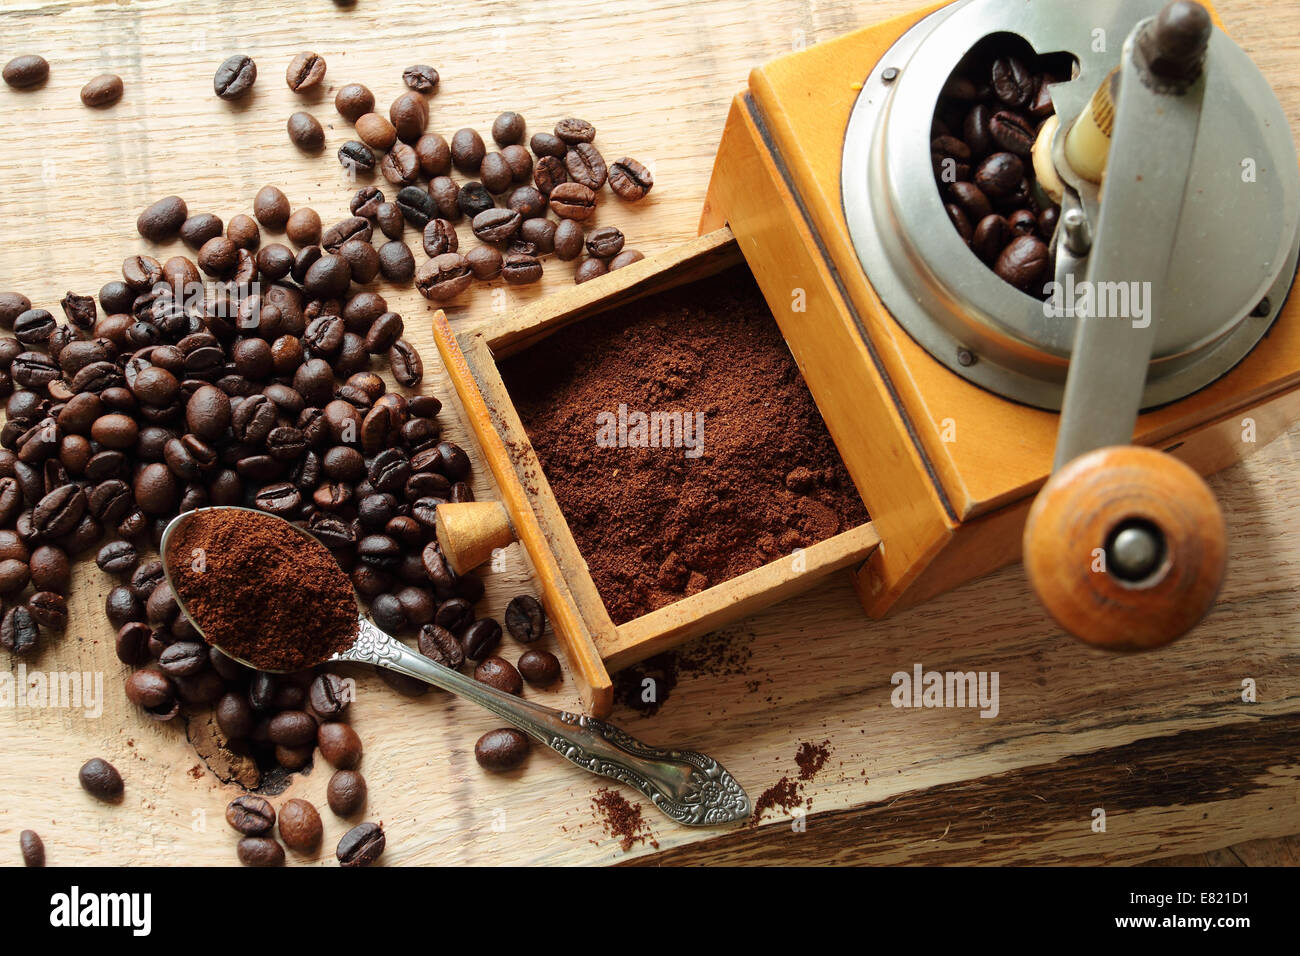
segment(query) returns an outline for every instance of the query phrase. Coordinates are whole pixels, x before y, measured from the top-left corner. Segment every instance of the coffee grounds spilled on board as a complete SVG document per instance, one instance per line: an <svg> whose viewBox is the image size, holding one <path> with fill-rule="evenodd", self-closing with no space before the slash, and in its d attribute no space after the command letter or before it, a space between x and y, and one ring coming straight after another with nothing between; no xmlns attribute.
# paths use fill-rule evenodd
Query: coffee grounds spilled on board
<svg viewBox="0 0 1300 956"><path fill-rule="evenodd" d="M868 517L774 319L747 269L741 267L570 326L501 363L501 372L556 497L613 620L620 624L866 522ZM681 447L602 447L596 443L598 414L618 415L620 404L630 413L704 413L702 455L691 459Z"/></svg>
<svg viewBox="0 0 1300 956"><path fill-rule="evenodd" d="M609 836L619 839L621 849L625 852L630 851L637 842L643 845L649 844L654 850L659 848L659 842L653 839L648 823L644 818L641 805L631 803L618 792L607 788L600 788L592 799L592 806L600 818L605 831Z"/></svg>
<svg viewBox="0 0 1300 956"><path fill-rule="evenodd" d="M263 670L294 671L309 667L352 645L357 635L358 610L350 582L328 550L319 542L301 536L280 519L246 510L201 510L194 513L169 539L167 562L174 589L209 642Z"/></svg>

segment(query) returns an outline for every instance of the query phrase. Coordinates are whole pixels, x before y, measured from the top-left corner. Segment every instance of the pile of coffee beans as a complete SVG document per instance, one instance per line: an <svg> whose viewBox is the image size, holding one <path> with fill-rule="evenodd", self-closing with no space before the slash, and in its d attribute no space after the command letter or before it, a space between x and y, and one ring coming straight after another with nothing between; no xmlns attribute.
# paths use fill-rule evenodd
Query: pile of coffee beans
<svg viewBox="0 0 1300 956"><path fill-rule="evenodd" d="M1038 187L1030 155L1040 128L1054 112L1048 85L1070 79L1069 66L1019 50L1011 51L997 42L979 45L959 65L943 88L932 127L931 158L937 183L951 222L972 251L1005 281L1024 292L1041 298L1054 270L1051 244L1061 210Z"/></svg>
<svg viewBox="0 0 1300 956"><path fill-rule="evenodd" d="M286 860L285 847L304 855L315 854L323 839L323 823L315 806L308 801L295 798L285 802L278 815L271 803L262 796L247 793L232 800L226 809L226 820L233 829L241 835L236 848L237 857L244 865L262 867L283 865ZM381 826L373 823L362 823L345 833L338 845L336 856L341 866L369 866L382 854L386 841ZM278 824L279 841L272 835Z"/></svg>

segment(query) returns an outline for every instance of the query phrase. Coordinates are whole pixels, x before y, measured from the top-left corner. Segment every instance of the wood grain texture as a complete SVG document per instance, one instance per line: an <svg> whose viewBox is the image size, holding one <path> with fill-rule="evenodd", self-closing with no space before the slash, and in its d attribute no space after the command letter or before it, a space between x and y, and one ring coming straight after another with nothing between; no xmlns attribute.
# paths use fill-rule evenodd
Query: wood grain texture
<svg viewBox="0 0 1300 956"><path fill-rule="evenodd" d="M790 821L771 815L757 831L724 836L728 859L774 859L762 846L768 831L796 848L836 812L878 806L872 833L851 829L830 858L944 861L944 808L994 816L1011 799L1016 819L986 848L969 825L962 833L961 858L1142 860L1297 832L1294 713L1299 713L1300 543L1292 531L1300 490L1294 467L1300 432L1292 429L1257 456L1211 480L1229 524L1230 568L1220 602L1203 627L1177 646L1133 664L1071 642L1035 604L1019 568L1010 568L884 622L866 621L847 581L838 578L709 639L739 662L716 673L689 667L653 719L616 707L613 718L647 742L703 749L721 759L754 796L796 770L798 743L827 741L832 757L804 791L812 801L807 833L790 840ZM623 227L633 247L661 251L694 236L727 105L751 68L775 55L917 7L913 0L847 2L672 0L668 2L428 4L414 0L292 7L239 0L18 3L0 9L4 54L38 50L52 62L50 82L32 94L0 89L7 148L0 152L0 181L7 187L6 228L0 232L0 282L53 309L66 290L94 291L141 245L132 224L146 202L172 192L225 217L248 210L256 190L271 181L330 221L344 215L349 191L329 156L347 136L328 99L340 82L366 81L385 105L401 92L400 70L411 62L433 62L444 74L430 124L446 134L467 123L485 131L499 109L519 109L538 129L567 114L585 115L598 125L601 149L654 164L658 185L643 204L602 206L598 221ZM51 865L140 863L233 864L235 840L221 816L233 792L204 769L180 726L152 724L126 704L102 606L108 579L84 564L77 571L70 632L28 668L103 673L103 714L91 719L78 709L0 708L0 864L17 863L16 834L27 826L43 834ZM488 777L473 764L472 743L497 720L438 692L408 701L359 669L352 723L365 741L370 800L364 817L385 822L389 864L604 863L653 853L649 842L624 855L589 803L600 782L539 751L516 773ZM1294 125L1300 128L1300 11L1289 4L1223 0L1218 11L1274 82ZM982 720L974 710L892 708L890 676L919 662L927 668L1000 672L1000 716ZM307 105L326 124L330 153L316 160L300 157L284 138L284 119L301 104L282 82L284 64L302 48L327 57L329 92ZM1034 785L1110 751L1126 759L1092 764L1091 788L1114 806L1107 835L1090 834L1086 796L1046 801L981 780L1027 770ZM426 389L443 400L446 433L478 454L427 331L432 309L412 291L383 289L427 359ZM569 265L550 262L539 289L480 288L448 311L458 326L497 321L569 282ZM1160 788L1173 753L1208 768L1212 749L1231 742L1244 780L1219 775L1220 788ZM235 50L257 56L262 74L251 102L231 107L211 97L212 70ZM75 785L76 768L95 754L114 761L127 780L122 807L98 806ZM500 615L511 595L534 587L528 563L515 545L489 577L484 612ZM116 108L91 113L76 98L84 80L109 69L124 76L127 94ZM718 835L672 827L645 808L651 836L665 851ZM935 826L894 825L884 809L901 798L930 803ZM322 807L327 773L321 765L274 800L300 795ZM350 824L325 813L324 863ZM569 678L558 690L531 697L571 707L579 698ZM473 481L477 496L496 497L485 469ZM1134 767L1148 768L1150 785L1131 789ZM1257 682L1257 702L1241 701L1243 679ZM997 798L965 799L962 786Z"/></svg>

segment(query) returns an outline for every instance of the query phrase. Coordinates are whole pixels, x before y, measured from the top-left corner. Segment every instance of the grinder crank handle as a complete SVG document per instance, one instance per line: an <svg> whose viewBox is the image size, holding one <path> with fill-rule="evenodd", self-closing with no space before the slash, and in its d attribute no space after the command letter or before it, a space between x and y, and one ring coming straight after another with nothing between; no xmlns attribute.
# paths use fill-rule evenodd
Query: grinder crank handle
<svg viewBox="0 0 1300 956"><path fill-rule="evenodd" d="M1193 469L1161 452L1129 445L1140 409L1158 321L1178 321L1160 312L1193 155L1205 84L1202 64L1213 25L1200 4L1179 0L1133 30L1122 51L1113 127L1095 241L1080 227L1081 203L1063 213L1061 240L1069 268L1082 269L1095 309L1079 316L1064 397L1053 475L1033 503L1024 532L1024 564L1035 593L1058 623L1086 643L1117 650L1151 649L1177 639L1197 624L1211 608L1226 570L1226 527L1214 496ZM1097 311L1104 290L1129 289L1129 302L1146 301L1145 315L1108 316Z"/></svg>

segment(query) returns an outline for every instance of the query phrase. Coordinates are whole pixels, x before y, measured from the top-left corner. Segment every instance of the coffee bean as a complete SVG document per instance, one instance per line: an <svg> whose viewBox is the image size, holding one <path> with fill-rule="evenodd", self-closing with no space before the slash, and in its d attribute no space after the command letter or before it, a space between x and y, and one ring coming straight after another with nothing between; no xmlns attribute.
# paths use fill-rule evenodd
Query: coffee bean
<svg viewBox="0 0 1300 956"><path fill-rule="evenodd" d="M428 93L435 90L439 82L439 73L434 67L420 64L407 67L403 72L403 80L410 89L423 93Z"/></svg>
<svg viewBox="0 0 1300 956"><path fill-rule="evenodd" d="M1013 233L1017 235L1035 235L1038 230L1038 218L1035 213L1027 209L1020 209L1010 214L1007 219Z"/></svg>
<svg viewBox="0 0 1300 956"><path fill-rule="evenodd" d="M286 70L286 82L291 91L298 92L305 92L320 86L326 74L326 60L313 52L303 52L294 56Z"/></svg>
<svg viewBox="0 0 1300 956"><path fill-rule="evenodd" d="M14 655L24 655L33 653L39 645L40 635L39 626L29 608L22 604L10 607L0 622L0 645ZM7 573L7 567L13 559L0 562L0 581Z"/></svg>
<svg viewBox="0 0 1300 956"><path fill-rule="evenodd" d="M409 144L416 142L424 133L428 120L428 104L424 97L413 91L400 95L390 106L389 116L397 132L398 139Z"/></svg>
<svg viewBox="0 0 1300 956"><path fill-rule="evenodd" d="M374 96L363 84L353 83L344 86L339 89L335 98L335 108L344 118L353 123L363 115L372 111L375 104Z"/></svg>
<svg viewBox="0 0 1300 956"><path fill-rule="evenodd" d="M571 146L578 143L589 143L594 140L596 133L595 127L585 120L574 118L567 118L558 122L554 129L555 135L565 143Z"/></svg>
<svg viewBox="0 0 1300 956"><path fill-rule="evenodd" d="M483 659L476 667L474 673L474 679L506 693L517 695L522 693L522 679L519 672L506 659L496 656L490 656Z"/></svg>
<svg viewBox="0 0 1300 956"><path fill-rule="evenodd" d="M990 127L993 111L986 105L981 103L973 107L967 115L963 124L963 137L974 158L979 159L994 151L995 147Z"/></svg>
<svg viewBox="0 0 1300 956"><path fill-rule="evenodd" d="M434 195L415 186L407 186L399 191L396 198L396 203L406 220L417 229L423 230L430 220L439 216L450 219L460 217L454 205L450 216L436 203ZM432 183L430 189L434 188Z"/></svg>
<svg viewBox="0 0 1300 956"><path fill-rule="evenodd" d="M627 249L624 250L609 260L608 267L609 271L613 271L643 260L644 256L640 251Z"/></svg>
<svg viewBox="0 0 1300 956"><path fill-rule="evenodd" d="M596 198L594 192L586 186L575 182L566 182L556 185L549 194L550 209L562 218L584 221L590 217L595 210Z"/></svg>
<svg viewBox="0 0 1300 956"><path fill-rule="evenodd" d="M418 291L427 299L437 302L447 302L457 297L468 288L472 280L467 259L458 253L446 253L424 261L415 272L415 283Z"/></svg>
<svg viewBox="0 0 1300 956"><path fill-rule="evenodd" d="M588 236L585 244L588 252L592 257L608 259L616 255L622 250L624 243L624 237L621 231L614 227L607 226L595 229Z"/></svg>
<svg viewBox="0 0 1300 956"><path fill-rule="evenodd" d="M484 734L476 742L474 750L476 759L480 766L492 772L503 772L515 769L523 763L529 753L529 739L523 732L513 728L501 728Z"/></svg>
<svg viewBox="0 0 1300 956"><path fill-rule="evenodd" d="M606 164L598 150L588 142L580 142L571 147L564 158L566 170L571 180L584 185L593 191L598 190L607 182L608 170Z"/></svg>
<svg viewBox="0 0 1300 956"><path fill-rule="evenodd" d="M198 250L210 239L215 238L224 234L224 224L220 217L206 212L189 216L181 226L179 232L180 238L193 249ZM110 304L103 300L103 290L101 290L101 303L108 314L126 310L119 308L110 308ZM115 302L115 307L122 304Z"/></svg>
<svg viewBox="0 0 1300 956"><path fill-rule="evenodd" d="M218 68L214 77L214 90L217 96L226 100L236 100L248 93L254 84L257 74L256 65L250 57L243 55L233 55L225 60Z"/></svg>
<svg viewBox="0 0 1300 956"><path fill-rule="evenodd" d="M32 308L32 304L27 297L17 293L0 293L0 326L7 330L11 330L18 315Z"/></svg>
<svg viewBox="0 0 1300 956"><path fill-rule="evenodd" d="M337 152L339 163L346 169L354 173L358 171L368 172L374 170L376 162L374 154L369 146L363 142L351 140L344 143Z"/></svg>
<svg viewBox="0 0 1300 956"><path fill-rule="evenodd" d="M629 202L635 202L644 198L654 185L654 177L650 170L636 160L629 157L623 157L609 167L608 179L611 190L622 199Z"/></svg>
<svg viewBox="0 0 1300 956"><path fill-rule="evenodd" d="M101 758L92 758L81 767L78 774L79 783L86 792L97 799L107 803L115 803L120 802L124 794L123 778L115 767Z"/></svg>
<svg viewBox="0 0 1300 956"><path fill-rule="evenodd" d="M459 243L458 238L454 225L446 219L437 218L429 221L423 232L423 247L426 254L432 258L450 252L457 252Z"/></svg>
<svg viewBox="0 0 1300 956"><path fill-rule="evenodd" d="M1001 199L1014 194L1024 179L1025 169L1023 161L1017 156L1009 152L999 152L993 154L980 163L974 174L974 183L990 198Z"/></svg>
<svg viewBox="0 0 1300 956"><path fill-rule="evenodd" d="M139 555L135 546L127 541L114 541L106 544L100 549L96 557L96 563L100 569L114 576L125 577L133 573L139 563Z"/></svg>
<svg viewBox="0 0 1300 956"><path fill-rule="evenodd" d="M237 847L237 855L240 862L246 866L259 867L274 867L283 865L285 861L284 850L276 840L263 836L246 836L239 840Z"/></svg>
<svg viewBox="0 0 1300 956"><path fill-rule="evenodd" d="M462 641L466 658L470 660L477 661L490 656L500 642L501 634L501 627L496 621L490 618L481 618L468 627L462 637Z"/></svg>
<svg viewBox="0 0 1300 956"><path fill-rule="evenodd" d="M543 268L541 263L534 255L514 253L506 256L501 271L502 278L508 283L514 285L522 285L534 283L541 280L543 273Z"/></svg>
<svg viewBox="0 0 1300 956"><path fill-rule="evenodd" d="M397 140L396 129L390 121L380 114L372 112L359 117L354 124L360 141L375 150L387 150L393 147Z"/></svg>
<svg viewBox="0 0 1300 956"><path fill-rule="evenodd" d="M935 137L931 144L931 158L935 176L943 185L970 179L971 171L971 150L963 141L949 135Z"/></svg>
<svg viewBox="0 0 1300 956"><path fill-rule="evenodd" d="M30 346L46 346L57 325L52 314L44 309L34 308L26 311L16 318L13 325L15 336L20 343Z"/></svg>
<svg viewBox="0 0 1300 956"><path fill-rule="evenodd" d="M151 242L164 242L176 236L188 216L186 204L179 196L168 196L154 203L141 212L137 219L137 230L142 237Z"/></svg>
<svg viewBox="0 0 1300 956"><path fill-rule="evenodd" d="M451 170L452 164L450 147L444 137L435 133L426 133L415 142L414 148L422 173L431 178L447 175Z"/></svg>
<svg viewBox="0 0 1300 956"><path fill-rule="evenodd" d="M105 73L95 77L84 85L80 92L80 98L83 105L93 108L100 108L109 106L120 100L124 91L124 86L121 77L115 74Z"/></svg>
<svg viewBox="0 0 1300 956"><path fill-rule="evenodd" d="M1038 230L1042 239L1050 241L1055 233L1060 218L1060 206L1053 205L1045 209L1039 214L1038 223Z"/></svg>
<svg viewBox="0 0 1300 956"><path fill-rule="evenodd" d="M295 210L291 215L286 225L286 234L290 241L300 248L307 247L319 243L322 235L322 224L319 215L315 210L306 207Z"/></svg>
<svg viewBox="0 0 1300 956"><path fill-rule="evenodd" d="M1023 157L1029 157L1036 139L1036 131L1033 124L1020 114L1005 109L994 114L989 123L989 129L991 137L1001 149Z"/></svg>
<svg viewBox="0 0 1300 956"><path fill-rule="evenodd" d="M275 230L283 230L287 224L290 214L290 204L283 191L273 185L266 185L256 194L253 205L255 218L264 227Z"/></svg>
<svg viewBox="0 0 1300 956"><path fill-rule="evenodd" d="M53 545L42 545L32 550L29 565L31 582L36 589L65 593L71 578L70 566L66 552L60 547Z"/></svg>
<svg viewBox="0 0 1300 956"><path fill-rule="evenodd" d="M267 834L276 824L276 813L270 802L263 797L251 794L245 794L235 798L228 804L225 814L227 823L238 832L246 836L257 836Z"/></svg>
<svg viewBox="0 0 1300 956"><path fill-rule="evenodd" d="M470 128L463 128L456 131L450 142L450 147L452 162L455 168L466 175L478 175L486 151L484 143L478 132Z"/></svg>
<svg viewBox="0 0 1300 956"><path fill-rule="evenodd" d="M480 182L470 181L461 186L457 195L457 204L462 214L471 218L494 207L494 201L490 193Z"/></svg>
<svg viewBox="0 0 1300 956"><path fill-rule="evenodd" d="M1001 253L994 264L994 270L998 276L1023 291L1036 294L1042 291L1041 287L1049 272L1050 260L1047 245L1035 236L1021 235L1013 240Z"/></svg>
<svg viewBox="0 0 1300 956"><path fill-rule="evenodd" d="M410 185L416 181L420 172L418 158L413 148L405 143L397 143L383 158L379 164L380 171L386 180L397 185Z"/></svg>
<svg viewBox="0 0 1300 956"><path fill-rule="evenodd" d="M367 797L367 786L364 777L356 770L336 770L328 782L326 794L328 805L335 814L344 818L358 814L364 809Z"/></svg>
<svg viewBox="0 0 1300 956"><path fill-rule="evenodd" d="M359 765L362 755L362 743L355 731L345 723L333 721L321 724L318 730L317 743L325 760L337 769L354 769Z"/></svg>
<svg viewBox="0 0 1300 956"><path fill-rule="evenodd" d="M520 239L530 244L538 255L544 255L555 251L555 236L557 227L555 223L545 218L533 218L524 220L520 227L519 234Z"/></svg>
<svg viewBox="0 0 1300 956"><path fill-rule="evenodd" d="M314 712L323 720L337 720L345 713L350 702L348 686L343 679L333 674L320 674L312 683L309 692L309 701Z"/></svg>
<svg viewBox="0 0 1300 956"><path fill-rule="evenodd" d="M944 206L950 221L962 239L969 243L973 235L973 228L969 218L959 205L949 203Z"/></svg>
<svg viewBox="0 0 1300 956"><path fill-rule="evenodd" d="M480 244L465 254L465 259L474 277L482 281L489 281L498 277L501 273L503 261L500 251L490 246Z"/></svg>
<svg viewBox="0 0 1300 956"><path fill-rule="evenodd" d="M447 629L435 623L427 623L421 627L418 639L420 653L440 664L454 670L459 670L465 661L464 652L458 639Z"/></svg>
<svg viewBox="0 0 1300 956"><path fill-rule="evenodd" d="M406 244L399 241L389 241L378 249L380 272L388 281L402 283L411 281L415 274L415 258Z"/></svg>
<svg viewBox="0 0 1300 956"><path fill-rule="evenodd" d="M423 373L422 360L418 352L407 340L400 338L388 349L388 358L390 370L400 385L407 388L414 388L422 381ZM465 260L461 256L462 264Z"/></svg>
<svg viewBox="0 0 1300 956"><path fill-rule="evenodd" d="M45 82L49 73L49 64L42 56L31 54L15 56L3 67L3 79L11 87L17 89L27 89L35 87Z"/></svg>
<svg viewBox="0 0 1300 956"><path fill-rule="evenodd" d="M509 189L515 180L510 166L500 152L492 152L484 156L478 171L483 184L491 193L502 193Z"/></svg>
<svg viewBox="0 0 1300 956"><path fill-rule="evenodd" d="M501 208L490 208L475 216L472 223L472 229L476 237L485 242L495 244L503 244L518 232L522 219L519 213L513 210Z"/></svg>
<svg viewBox="0 0 1300 956"><path fill-rule="evenodd" d="M383 854L386 844L386 838L381 825L369 822L365 822L351 829L340 839L336 851L336 857L342 867L363 867L372 865Z"/></svg>
<svg viewBox="0 0 1300 956"><path fill-rule="evenodd" d="M513 638L523 643L533 643L541 638L546 628L546 616L541 602L531 595L520 595L510 600L505 613L506 626Z"/></svg>
<svg viewBox="0 0 1300 956"><path fill-rule="evenodd" d="M1013 109L1023 108L1028 106L1037 90L1037 80L1021 60L1015 57L1003 57L993 61L991 82L993 93L1002 104Z"/></svg>
<svg viewBox="0 0 1300 956"><path fill-rule="evenodd" d="M289 849L305 854L314 853L321 843L323 832L322 821L315 807L305 800L296 798L286 801L281 807L278 821L280 838Z"/></svg>
<svg viewBox="0 0 1300 956"><path fill-rule="evenodd" d="M539 159L534 168L533 175L533 181L539 192L548 197L558 185L569 181L569 175L566 167L562 159L552 156L544 156Z"/></svg>
<svg viewBox="0 0 1300 956"><path fill-rule="evenodd" d="M25 866L35 868L44 867L46 858L45 849L43 842L39 835L29 829L22 830L19 837L20 851Z"/></svg>
<svg viewBox="0 0 1300 956"><path fill-rule="evenodd" d="M581 284L606 274L609 270L609 265L604 259L588 258L582 261L575 271L574 278L575 284Z"/></svg>
<svg viewBox="0 0 1300 956"><path fill-rule="evenodd" d="M574 219L563 219L556 225L553 238L554 244L554 251L559 259L567 261L577 258L582 252L585 242L585 235L582 225Z"/></svg>

